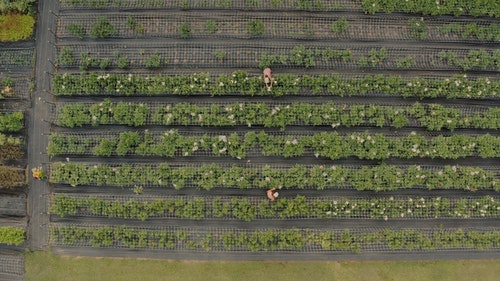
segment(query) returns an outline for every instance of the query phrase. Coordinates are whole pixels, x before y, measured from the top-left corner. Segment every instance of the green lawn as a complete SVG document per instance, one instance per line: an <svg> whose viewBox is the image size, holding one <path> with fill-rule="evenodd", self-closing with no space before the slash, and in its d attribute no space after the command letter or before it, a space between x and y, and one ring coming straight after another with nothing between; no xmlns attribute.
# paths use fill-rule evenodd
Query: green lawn
<svg viewBox="0 0 500 281"><path fill-rule="evenodd" d="M331 281L340 280L344 281L353 280L373 281L378 280L436 280L443 281L447 280L460 281L476 280L480 281L497 280L500 275L500 260L464 261L408 261L386 262L216 262L126 259L66 257L50 254L46 252L34 252L26 255L26 273L28 281L37 281L62 280L66 281L101 280L139 281L154 280L180 280L187 281L191 280L216 281L234 280L241 281L271 280L275 281L308 280L314 281L327 280Z"/></svg>

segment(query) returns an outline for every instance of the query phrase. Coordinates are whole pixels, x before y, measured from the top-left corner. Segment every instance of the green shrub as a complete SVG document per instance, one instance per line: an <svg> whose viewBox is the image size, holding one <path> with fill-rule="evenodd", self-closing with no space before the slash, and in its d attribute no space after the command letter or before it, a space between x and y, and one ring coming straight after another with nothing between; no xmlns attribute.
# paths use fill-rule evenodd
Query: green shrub
<svg viewBox="0 0 500 281"><path fill-rule="evenodd" d="M312 9L313 7L313 0L297 0L296 4L298 9Z"/></svg>
<svg viewBox="0 0 500 281"><path fill-rule="evenodd" d="M207 20L204 25L206 30L209 34L214 34L217 29L217 23L211 20Z"/></svg>
<svg viewBox="0 0 500 281"><path fill-rule="evenodd" d="M14 80L12 78L8 77L4 77L1 81L0 84L5 87L13 87L14 85Z"/></svg>
<svg viewBox="0 0 500 281"><path fill-rule="evenodd" d="M423 40L427 38L427 27L424 22L422 18L414 18L407 21L410 29L410 33L414 38L421 39Z"/></svg>
<svg viewBox="0 0 500 281"><path fill-rule="evenodd" d="M72 23L68 25L67 29L68 33L69 33L74 36L80 39L83 39L85 33L84 28L80 25L76 23Z"/></svg>
<svg viewBox="0 0 500 281"><path fill-rule="evenodd" d="M146 67L149 68L156 68L160 67L161 63L161 59L159 55L157 54L153 55L151 55L145 62Z"/></svg>
<svg viewBox="0 0 500 281"><path fill-rule="evenodd" d="M131 16L127 17L127 21L126 23L127 27L131 29L135 29L137 25L136 19L133 17L129 17Z"/></svg>
<svg viewBox="0 0 500 281"><path fill-rule="evenodd" d="M87 54L82 54L81 57L81 62L80 69L82 70L86 70L91 67L95 67L99 66L99 60Z"/></svg>
<svg viewBox="0 0 500 281"><path fill-rule="evenodd" d="M187 22L183 22L179 27L179 31L181 38L182 38L186 39L190 37L191 29L190 24Z"/></svg>
<svg viewBox="0 0 500 281"><path fill-rule="evenodd" d="M129 67L129 61L128 57L118 57L117 64L118 68L125 69Z"/></svg>
<svg viewBox="0 0 500 281"><path fill-rule="evenodd" d="M349 26L347 20L342 18L333 22L331 26L331 31L335 34L342 34L346 32Z"/></svg>
<svg viewBox="0 0 500 281"><path fill-rule="evenodd" d="M410 68L414 66L415 66L415 59L411 56L407 56L396 60L396 66L399 68Z"/></svg>
<svg viewBox="0 0 500 281"><path fill-rule="evenodd" d="M104 70L105 69L106 69L110 66L111 62L110 59L106 58L104 59L102 59L99 64L99 67Z"/></svg>
<svg viewBox="0 0 500 281"><path fill-rule="evenodd" d="M227 52L223 50L218 50L217 52L216 50L214 54L215 56L219 61L223 61L227 54Z"/></svg>
<svg viewBox="0 0 500 281"><path fill-rule="evenodd" d="M72 65L74 62L73 51L72 49L68 47L64 47L63 49L62 47L61 53L59 56L58 60L61 65Z"/></svg>
<svg viewBox="0 0 500 281"><path fill-rule="evenodd" d="M12 113L0 114L0 131L3 132L16 132L22 129L24 126L23 122L24 118L24 114L21 112L16 112Z"/></svg>
<svg viewBox="0 0 500 281"><path fill-rule="evenodd" d="M252 35L263 35L265 32L265 28L264 23L260 20L256 19L252 19L247 22L247 32Z"/></svg>
<svg viewBox="0 0 500 281"><path fill-rule="evenodd" d="M90 31L90 34L92 38L108 38L117 34L117 32L114 26L104 17L99 17L96 23L93 24Z"/></svg>

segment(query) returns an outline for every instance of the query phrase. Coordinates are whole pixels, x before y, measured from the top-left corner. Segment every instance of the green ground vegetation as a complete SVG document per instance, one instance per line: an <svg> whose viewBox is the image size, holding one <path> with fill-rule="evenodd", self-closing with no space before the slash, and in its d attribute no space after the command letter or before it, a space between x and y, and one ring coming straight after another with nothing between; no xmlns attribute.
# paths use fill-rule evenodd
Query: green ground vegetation
<svg viewBox="0 0 500 281"><path fill-rule="evenodd" d="M376 261L356 262L275 262L271 261L219 262L193 261L154 260L103 258L71 257L54 255L47 252L34 252L26 255L26 280L42 280L46 281L57 280L75 281L94 280L97 275L100 280L118 280L122 281L135 280L179 280L186 281L193 280L216 281L233 280L245 281L250 280L271 280L276 281L285 280L289 281L298 280L332 281L339 280L347 281L352 280L379 281L396 280L439 280L443 281L450 280L496 280L500 273L500 261L496 260L419 261L390 261L380 262Z"/></svg>
<svg viewBox="0 0 500 281"><path fill-rule="evenodd" d="M32 35L35 22L35 19L31 15L13 14L9 14L5 15L0 15L0 41L16 41L28 39Z"/></svg>

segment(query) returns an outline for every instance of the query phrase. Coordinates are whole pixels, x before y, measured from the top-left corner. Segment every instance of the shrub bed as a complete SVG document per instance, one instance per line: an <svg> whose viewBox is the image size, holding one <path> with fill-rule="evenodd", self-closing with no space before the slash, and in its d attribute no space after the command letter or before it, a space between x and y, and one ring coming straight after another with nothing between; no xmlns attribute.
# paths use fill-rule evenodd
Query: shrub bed
<svg viewBox="0 0 500 281"><path fill-rule="evenodd" d="M359 231L344 230L280 229L269 229L250 231L239 231L235 229L222 229L211 232L189 231L189 229L169 229L159 230L137 229L121 226L114 227L104 226L83 227L71 226L52 228L52 239L57 245L72 246L83 246L114 248L142 248L151 249L205 251L249 251L253 252L272 251L285 251L315 252L332 251L363 252L380 251L380 247L389 251L420 251L462 249L469 249L482 250L497 249L500 245L500 232L496 230L479 231L458 229L412 229L394 230L381 228L363 232Z"/></svg>
<svg viewBox="0 0 500 281"><path fill-rule="evenodd" d="M141 132L125 132L107 137L103 137L67 135L58 133L50 136L48 151L48 155L88 154L99 156L125 155L160 156L166 157L187 156L203 152L218 156L229 156L239 159L245 158L248 152L255 149L260 152L255 155L266 156L279 156L287 158L312 154L317 157L325 157L333 160L348 157L356 157L360 159L374 159L381 160L391 158L399 158L408 159L418 157L452 159L475 156L483 158L494 158L500 156L500 138L487 134L474 136L454 134L450 136L440 135L429 138L413 132L407 135L396 137L391 137L378 133L363 132L341 135L337 132L323 132L312 135L277 135L263 131L241 134L199 135L201 136L184 135L175 130L153 133L147 131Z"/></svg>
<svg viewBox="0 0 500 281"><path fill-rule="evenodd" d="M20 245L24 242L25 238L25 232L24 230L20 228L10 227L0 227L0 244L14 245L18 246Z"/></svg>
<svg viewBox="0 0 500 281"><path fill-rule="evenodd" d="M268 199L253 199L249 197L233 197L229 198L215 197L208 198L204 197L185 198L181 197L168 199L156 199L152 201L144 201L135 199L123 200L107 200L94 197L77 198L62 194L56 194L53 198L51 209L51 213L61 217L76 215L134 219L144 220L156 217L162 217L200 220L213 218L232 219L247 221L262 219L284 219L333 218L356 219L387 219L463 218L500 217L500 201L488 196L480 198L452 198L433 197L427 198L419 197L397 198L392 197L364 199L360 198L309 198L299 195L293 198L279 198L274 202L270 203Z"/></svg>
<svg viewBox="0 0 500 281"><path fill-rule="evenodd" d="M464 75L457 75L442 79L410 78L403 78L399 76L369 75L363 78L341 78L339 74L322 75L318 76L287 74L275 75L275 84L270 92L266 90L261 77L250 75L246 72L239 71L229 75L220 75L212 77L207 73L172 76L143 75L103 74L96 73L84 74L55 74L53 81L53 91L55 95L115 95L122 96L143 95L147 96L170 95L198 95L202 94L213 95L266 95L274 96L308 94L319 95L348 96L367 95L371 93L379 93L383 95L424 98L434 98L438 97L475 99L494 98L500 95L500 81L492 80L488 78L480 78L473 80Z"/></svg>
<svg viewBox="0 0 500 281"><path fill-rule="evenodd" d="M351 186L359 190L366 190L385 191L424 186L429 189L462 189L469 190L488 189L493 188L500 192L499 180L493 172L478 167L456 166L447 166L431 169L415 165L400 167L389 165L371 166L364 166L359 169L339 165L328 166L318 165L310 166L298 165L288 168L273 168L268 165L258 168L235 166L225 166L214 164L205 164L197 167L193 166L173 167L167 164L151 165L129 165L87 164L71 162L54 162L52 166L50 178L51 183L64 183L74 186L87 185L128 187L139 186L154 186L180 189L190 186L207 190L217 187L231 188L236 187L244 189L249 188L282 188L286 189L295 188L301 189L308 188L324 189Z"/></svg>

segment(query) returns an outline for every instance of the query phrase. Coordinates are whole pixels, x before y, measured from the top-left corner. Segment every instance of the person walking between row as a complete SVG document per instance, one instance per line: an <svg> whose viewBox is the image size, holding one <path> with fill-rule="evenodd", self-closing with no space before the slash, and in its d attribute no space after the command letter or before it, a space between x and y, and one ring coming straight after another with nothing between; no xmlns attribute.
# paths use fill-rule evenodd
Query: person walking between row
<svg viewBox="0 0 500 281"><path fill-rule="evenodd" d="M265 68L263 71L264 81L268 91L271 91L272 86L274 81L272 77L272 73L270 68Z"/></svg>
<svg viewBox="0 0 500 281"><path fill-rule="evenodd" d="M279 195L279 193L275 191L276 189L277 188L274 188L267 190L267 196L270 201L274 201Z"/></svg>

